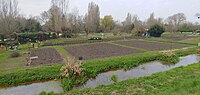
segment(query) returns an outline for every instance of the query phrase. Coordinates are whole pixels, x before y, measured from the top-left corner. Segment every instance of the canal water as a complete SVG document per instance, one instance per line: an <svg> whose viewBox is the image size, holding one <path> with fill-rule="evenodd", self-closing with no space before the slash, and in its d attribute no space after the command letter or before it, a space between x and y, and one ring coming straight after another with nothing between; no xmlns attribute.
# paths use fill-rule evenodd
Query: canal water
<svg viewBox="0 0 200 95"><path fill-rule="evenodd" d="M46 92L50 92L52 91L56 93L63 92L63 90L61 86L61 81L47 81L49 82L34 83L33 84L20 86L7 88L1 89L0 90L0 95L37 95L42 92L44 91Z"/></svg>
<svg viewBox="0 0 200 95"><path fill-rule="evenodd" d="M152 74L169 70L177 67L184 66L185 66L196 63L200 61L200 56L196 55L187 55L189 56L182 57L180 58L180 62L179 62L175 64L169 64L157 61L149 62L139 66L127 71L123 70L111 71L99 74L95 79L91 79L87 81L84 85L81 85L74 88L80 88L78 89L85 88L94 88L100 85L102 85L111 84L115 82L111 80L111 78L114 74L115 75L117 76L117 80L118 82L129 79L133 78L137 78L151 75Z"/></svg>
<svg viewBox="0 0 200 95"><path fill-rule="evenodd" d="M200 61L200 56L196 55L187 55L189 56L182 57L180 58L180 62L177 63L172 65L173 64L169 64L158 61L155 61L146 63L127 71L123 70L121 70L111 71L99 74L95 79L89 79L85 84L78 86L74 87L74 89L90 88L94 88L100 85L105 85L114 83L111 79L112 76L115 75L117 76L117 80L118 82L129 79L133 78L137 78L151 75L152 74L169 70L177 67L184 66L185 66L196 63ZM0 95L36 95L43 91L47 92L51 92L52 91L56 93L63 92L63 90L61 86L61 82L60 80L58 81L52 81L37 83L32 83L34 84L20 86L7 88L0 89Z"/></svg>

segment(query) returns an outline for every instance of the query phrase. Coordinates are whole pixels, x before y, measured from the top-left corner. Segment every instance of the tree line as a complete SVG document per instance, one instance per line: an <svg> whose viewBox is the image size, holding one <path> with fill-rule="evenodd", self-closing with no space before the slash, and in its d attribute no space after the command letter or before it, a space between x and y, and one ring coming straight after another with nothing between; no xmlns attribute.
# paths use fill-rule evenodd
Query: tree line
<svg viewBox="0 0 200 95"><path fill-rule="evenodd" d="M38 16L32 17L27 18L22 15L24 14L20 14L19 8L17 0L0 0L0 32L1 38L3 38L10 35L10 34L17 33L24 33L31 32L35 33L38 32L42 32L46 33L53 32L57 34L62 34L64 38L65 37L74 37L78 36L79 33L86 33L84 34L88 35L91 33L113 33L114 35L118 35L121 33L133 33L146 31L146 29L150 29L153 25L161 26L166 30L164 31L173 32L192 32L198 29L200 25L197 23L188 22L184 13L179 13L172 15L165 19L163 18L156 18L154 14L155 13L151 13L148 19L144 21L140 20L140 19L137 15L133 15L130 13L127 14L127 16L124 21L120 22L113 19L112 15L107 15L102 18L100 16L100 10L98 5L93 2L89 3L87 13L84 15L79 15L79 13L78 9L74 8L71 13L70 11L69 13L69 0L51 0L51 5L49 9L43 12Z"/></svg>

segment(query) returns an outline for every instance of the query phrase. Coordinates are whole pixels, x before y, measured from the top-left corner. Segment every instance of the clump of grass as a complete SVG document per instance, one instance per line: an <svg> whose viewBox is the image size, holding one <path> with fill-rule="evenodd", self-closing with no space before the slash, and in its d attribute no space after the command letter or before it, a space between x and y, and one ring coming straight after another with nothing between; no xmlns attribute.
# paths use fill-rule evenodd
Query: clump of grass
<svg viewBox="0 0 200 95"><path fill-rule="evenodd" d="M68 91L72 89L73 87L73 81L77 79L79 77L84 75L83 70L81 67L81 63L74 58L68 58L66 62L66 65L62 67L61 66L61 70L60 68L62 79L63 77L62 85L64 89L64 91Z"/></svg>
<svg viewBox="0 0 200 95"><path fill-rule="evenodd" d="M60 69L61 71L61 76L64 78L74 77L78 76L82 76L83 74L83 69L81 67L81 62L79 62L74 58L70 59L69 57L66 63L68 63Z"/></svg>
<svg viewBox="0 0 200 95"><path fill-rule="evenodd" d="M112 75L111 80L115 82L117 82L117 75Z"/></svg>
<svg viewBox="0 0 200 95"><path fill-rule="evenodd" d="M42 92L38 95L55 95L55 93L53 92Z"/></svg>
<svg viewBox="0 0 200 95"><path fill-rule="evenodd" d="M175 56L175 53L171 50L167 50L169 51L163 51L162 53L168 57Z"/></svg>

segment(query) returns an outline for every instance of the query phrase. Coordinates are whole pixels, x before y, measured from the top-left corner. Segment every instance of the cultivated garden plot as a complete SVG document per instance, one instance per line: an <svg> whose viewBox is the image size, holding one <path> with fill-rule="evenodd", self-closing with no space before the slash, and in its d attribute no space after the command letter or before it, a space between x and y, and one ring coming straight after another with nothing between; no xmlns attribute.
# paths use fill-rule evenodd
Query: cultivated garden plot
<svg viewBox="0 0 200 95"><path fill-rule="evenodd" d="M128 48L126 48L110 44L93 44L91 45L75 46L66 47L65 49L72 55L76 57L78 59L80 58L84 60L91 59L106 58L104 57L120 56L127 55L137 53L143 53L143 51L136 50Z"/></svg>
<svg viewBox="0 0 200 95"><path fill-rule="evenodd" d="M30 54L30 59L32 59L30 63L30 66L36 66L46 64L57 64L62 62L63 60L61 56L55 49L51 48L44 48L46 49L41 49L32 51Z"/></svg>
<svg viewBox="0 0 200 95"><path fill-rule="evenodd" d="M162 43L156 42L143 41L139 40L131 40L133 41L128 41L116 42L116 44L119 44L133 47L142 48L148 50L162 50L177 49L187 47L187 45L173 44Z"/></svg>
<svg viewBox="0 0 200 95"><path fill-rule="evenodd" d="M171 40L178 41L192 40L193 39L197 37L195 36L171 36L169 37L163 37L163 39Z"/></svg>
<svg viewBox="0 0 200 95"><path fill-rule="evenodd" d="M65 41L62 43L48 42L46 42L42 45L45 46L62 46L66 45L79 44L91 43L104 42L114 41L119 40L127 39L131 39L134 37L122 37L118 38L107 38L99 40L77 40Z"/></svg>

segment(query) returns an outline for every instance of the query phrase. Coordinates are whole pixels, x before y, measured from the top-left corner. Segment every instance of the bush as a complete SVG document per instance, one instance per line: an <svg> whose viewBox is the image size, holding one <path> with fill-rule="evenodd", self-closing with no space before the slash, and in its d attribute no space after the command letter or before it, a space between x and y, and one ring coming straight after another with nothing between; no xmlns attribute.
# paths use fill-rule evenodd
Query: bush
<svg viewBox="0 0 200 95"><path fill-rule="evenodd" d="M150 36L155 37L160 37L165 31L164 27L161 26L157 24L156 24L152 26L148 32L150 33Z"/></svg>
<svg viewBox="0 0 200 95"><path fill-rule="evenodd" d="M116 75L112 75L111 80L115 82L117 82L117 76Z"/></svg>
<svg viewBox="0 0 200 95"><path fill-rule="evenodd" d="M20 56L20 53L18 52L13 52L10 56L11 58L15 58Z"/></svg>
<svg viewBox="0 0 200 95"><path fill-rule="evenodd" d="M53 92L47 92L49 93L45 92L42 92L38 95L55 95L55 93Z"/></svg>
<svg viewBox="0 0 200 95"><path fill-rule="evenodd" d="M28 42L36 42L37 40L42 41L50 39L49 35L48 35L44 33L22 33L24 34L20 34L18 37L19 42L22 44L24 44Z"/></svg>
<svg viewBox="0 0 200 95"><path fill-rule="evenodd" d="M68 58L67 62L66 62L67 64L66 65L61 67L61 70L60 68L62 78L64 78L62 82L62 84L64 91L68 91L72 89L73 88L72 84L73 86L73 80L76 80L77 77L83 76L83 69L81 67L80 61L79 63L75 58ZM73 65L76 64L78 65Z"/></svg>

